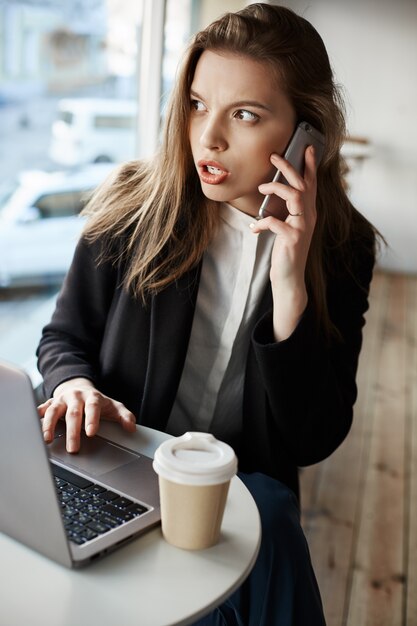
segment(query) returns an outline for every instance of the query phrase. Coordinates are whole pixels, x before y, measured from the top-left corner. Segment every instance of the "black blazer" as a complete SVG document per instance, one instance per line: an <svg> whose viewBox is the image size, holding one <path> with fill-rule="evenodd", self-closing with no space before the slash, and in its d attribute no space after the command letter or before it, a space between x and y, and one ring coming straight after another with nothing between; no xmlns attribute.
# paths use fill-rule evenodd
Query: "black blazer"
<svg viewBox="0 0 417 626"><path fill-rule="evenodd" d="M374 260L373 253L358 245L352 252L355 263L353 274L339 270L328 280L328 300L331 317L341 334L343 340L332 339L328 344L317 330L313 312L309 305L295 330L289 338L278 343L274 342L272 330L272 296L270 286L266 290L252 335L246 366L242 426L240 439L232 442L239 459L239 470L249 472L263 472L284 482L298 494L298 467L313 464L325 458L337 448L349 431L357 392L355 379ZM186 356L199 282L200 266L155 296L145 306L122 287L125 268L124 262L96 264L99 245L80 240L72 264L64 283L51 321L44 329L38 349L39 368L44 380L44 392L48 398L60 382L79 376L91 379L100 391L124 403L135 415L138 423L164 431L173 405Z"/></svg>

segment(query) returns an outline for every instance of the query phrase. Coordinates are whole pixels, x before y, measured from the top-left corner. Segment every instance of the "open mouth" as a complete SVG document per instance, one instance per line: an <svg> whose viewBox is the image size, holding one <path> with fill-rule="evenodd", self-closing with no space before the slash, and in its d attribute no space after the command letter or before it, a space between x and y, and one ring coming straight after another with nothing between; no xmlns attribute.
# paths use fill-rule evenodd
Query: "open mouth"
<svg viewBox="0 0 417 626"><path fill-rule="evenodd" d="M208 165L207 164L206 169L210 174L217 175L224 173L223 170L220 169L213 166Z"/></svg>
<svg viewBox="0 0 417 626"><path fill-rule="evenodd" d="M212 185L216 185L221 183L226 180L230 173L222 168L220 164L211 162L203 161L198 161L198 167L199 175L202 182Z"/></svg>

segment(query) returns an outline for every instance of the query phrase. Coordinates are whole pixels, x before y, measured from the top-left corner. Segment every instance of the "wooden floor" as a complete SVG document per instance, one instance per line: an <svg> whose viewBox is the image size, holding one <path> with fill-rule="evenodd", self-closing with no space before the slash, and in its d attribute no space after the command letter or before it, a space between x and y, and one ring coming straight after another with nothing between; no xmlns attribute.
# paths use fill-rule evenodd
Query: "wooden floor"
<svg viewBox="0 0 417 626"><path fill-rule="evenodd" d="M328 626L417 626L417 277L377 273L373 280L358 375L359 396L355 408L354 424L348 438L333 455L322 463L301 471L303 521L323 599Z"/></svg>

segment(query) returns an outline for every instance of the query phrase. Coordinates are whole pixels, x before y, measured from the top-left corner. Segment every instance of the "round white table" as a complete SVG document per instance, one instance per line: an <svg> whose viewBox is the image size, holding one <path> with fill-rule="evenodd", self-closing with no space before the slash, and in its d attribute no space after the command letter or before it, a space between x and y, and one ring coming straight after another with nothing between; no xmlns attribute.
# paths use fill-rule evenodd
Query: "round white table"
<svg viewBox="0 0 417 626"><path fill-rule="evenodd" d="M186 551L168 545L163 538L159 526L124 547L81 570L68 570L0 533L0 626L164 626L191 624L221 603L244 581L254 564L259 548L261 534L258 510L251 495L238 477L232 480L225 512L220 540L216 546L202 551ZM139 426L135 435L127 435L113 424L103 423L99 432L106 437L152 457L156 448L168 435Z"/></svg>

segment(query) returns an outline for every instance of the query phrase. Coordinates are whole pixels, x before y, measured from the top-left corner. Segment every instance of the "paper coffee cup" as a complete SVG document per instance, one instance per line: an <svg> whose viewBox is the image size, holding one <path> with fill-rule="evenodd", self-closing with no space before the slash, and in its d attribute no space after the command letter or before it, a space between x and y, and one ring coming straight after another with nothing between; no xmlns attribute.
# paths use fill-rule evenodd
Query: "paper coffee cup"
<svg viewBox="0 0 417 626"><path fill-rule="evenodd" d="M195 550L209 547L218 542L230 481L237 471L237 460L233 450L229 445L217 440L211 433L187 432L183 436L165 441L156 451L153 466L159 477L162 531L165 539L171 544L181 548Z"/></svg>

